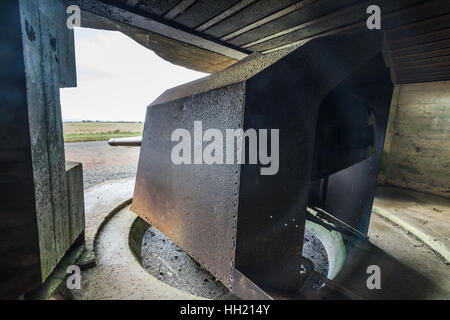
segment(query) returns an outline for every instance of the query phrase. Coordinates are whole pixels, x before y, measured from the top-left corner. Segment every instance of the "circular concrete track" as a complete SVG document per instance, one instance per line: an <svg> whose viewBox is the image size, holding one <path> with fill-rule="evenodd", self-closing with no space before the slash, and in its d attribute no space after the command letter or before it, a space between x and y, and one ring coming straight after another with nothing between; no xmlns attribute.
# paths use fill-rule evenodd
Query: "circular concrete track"
<svg viewBox="0 0 450 320"><path fill-rule="evenodd" d="M125 207L112 216L103 226L95 242L95 248L97 264L95 268L83 272L82 277L82 290L72 290L73 299L105 299L109 300L136 299L162 299L166 300L171 299L202 299L199 297L188 294L163 283L145 271L130 250L128 243L128 237L133 223L136 218L135 214L129 211L129 207Z"/></svg>
<svg viewBox="0 0 450 320"><path fill-rule="evenodd" d="M114 180L85 190L86 212L86 242L88 253L93 253L95 244L96 267L82 271L82 286L80 290L66 290L62 297L78 299L203 299L197 296L186 293L162 282L148 273L134 256L129 246L129 234L136 217L128 208L134 187L134 179ZM450 299L450 289L449 266L446 261L419 239L390 221L377 215L373 215L369 231L370 241L378 247L428 278L435 285L435 293L428 298L435 299ZM330 269L339 269L340 258L330 262ZM336 249L332 248L326 248L328 255Z"/></svg>

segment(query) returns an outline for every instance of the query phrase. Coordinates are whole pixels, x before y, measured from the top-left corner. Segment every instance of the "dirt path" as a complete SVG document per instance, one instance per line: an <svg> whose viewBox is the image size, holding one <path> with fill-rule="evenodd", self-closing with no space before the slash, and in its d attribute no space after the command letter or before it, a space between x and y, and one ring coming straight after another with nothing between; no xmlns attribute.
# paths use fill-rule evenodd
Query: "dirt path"
<svg viewBox="0 0 450 320"><path fill-rule="evenodd" d="M99 141L95 142L65 143L65 152L66 160L82 162L83 166L84 186L85 189L109 180L128 178L136 176L140 148L136 147L112 147L108 145L106 141Z"/></svg>

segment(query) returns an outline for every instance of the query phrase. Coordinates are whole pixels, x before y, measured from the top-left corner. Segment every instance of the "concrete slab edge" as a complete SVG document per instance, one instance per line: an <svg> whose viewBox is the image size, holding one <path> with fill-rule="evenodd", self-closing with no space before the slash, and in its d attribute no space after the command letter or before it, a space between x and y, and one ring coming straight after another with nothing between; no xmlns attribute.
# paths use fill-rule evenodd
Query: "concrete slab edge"
<svg viewBox="0 0 450 320"><path fill-rule="evenodd" d="M450 263L450 252L445 245L441 242L436 240L431 236L420 230L410 224L395 216L377 207L373 207L372 211L381 216L387 219L393 223L401 227L415 236L420 240L430 247L433 251L439 255L449 263Z"/></svg>
<svg viewBox="0 0 450 320"><path fill-rule="evenodd" d="M107 213L100 224L95 232L93 239L88 239L90 240L89 242L87 238L86 240L86 251L84 257L82 258L88 260L91 258L95 259L95 244L98 236L103 228L110 219L118 212L127 206L131 204L132 200L132 198L131 198L122 202L117 206Z"/></svg>
<svg viewBox="0 0 450 320"><path fill-rule="evenodd" d="M78 245L67 252L65 256L61 261L55 268L46 280L40 287L25 295L25 300L38 300L59 299L54 295L62 296L61 292L62 293L66 288L65 284L66 280L69 276L67 272L67 268L72 265L76 265L79 260L82 256L85 251L85 245Z"/></svg>
<svg viewBox="0 0 450 320"><path fill-rule="evenodd" d="M117 213L132 203L132 198L131 198L124 201L117 206L113 209L106 215L95 233L94 242L94 246L95 248L95 243L99 234L108 221Z"/></svg>
<svg viewBox="0 0 450 320"><path fill-rule="evenodd" d="M128 244L128 246L120 248L128 253L119 253L119 255L125 259L129 268L127 272L134 272L131 270L139 270L144 278L145 279L141 279L142 284L144 287L151 283L157 283L163 291L173 293L176 297L177 300L181 299L186 300L208 300L208 299L185 292L170 285L158 279L152 275L144 268L133 250L130 246L130 236L134 233L133 228L136 227L136 221L142 218L137 216L132 212L126 209L127 205L121 209L116 209L104 222L105 226L113 216L123 214L134 216L133 217L128 224L124 225L126 231L120 234L121 238L123 236ZM104 231L100 230L99 234Z"/></svg>

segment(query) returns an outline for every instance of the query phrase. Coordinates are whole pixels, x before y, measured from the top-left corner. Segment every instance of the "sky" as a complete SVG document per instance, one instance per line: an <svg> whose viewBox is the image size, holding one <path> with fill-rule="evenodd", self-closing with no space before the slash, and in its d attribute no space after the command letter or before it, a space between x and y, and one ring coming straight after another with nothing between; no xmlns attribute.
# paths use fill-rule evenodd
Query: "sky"
<svg viewBox="0 0 450 320"><path fill-rule="evenodd" d="M63 121L95 120L106 121L144 121L147 106L167 89L206 76L206 74L187 69L170 63L157 56L154 52L142 46L130 38L119 32L80 28L75 28L75 46L78 84L76 88L62 88L60 92Z"/></svg>

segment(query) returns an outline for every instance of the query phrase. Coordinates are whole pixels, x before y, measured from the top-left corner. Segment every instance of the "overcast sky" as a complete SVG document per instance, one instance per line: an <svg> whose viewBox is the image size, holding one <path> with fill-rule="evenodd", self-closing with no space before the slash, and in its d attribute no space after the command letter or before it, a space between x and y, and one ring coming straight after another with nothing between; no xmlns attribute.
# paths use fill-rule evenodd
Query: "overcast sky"
<svg viewBox="0 0 450 320"><path fill-rule="evenodd" d="M61 95L62 115L64 120L91 120L114 121L144 121L146 107L162 93L167 89L205 76L205 74L174 65L164 60L151 51L143 47L130 38L118 32L79 28L75 30L76 59L78 83L78 87L61 89Z"/></svg>

